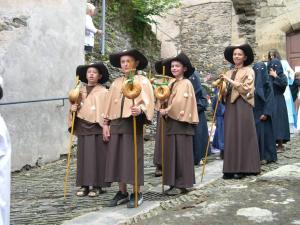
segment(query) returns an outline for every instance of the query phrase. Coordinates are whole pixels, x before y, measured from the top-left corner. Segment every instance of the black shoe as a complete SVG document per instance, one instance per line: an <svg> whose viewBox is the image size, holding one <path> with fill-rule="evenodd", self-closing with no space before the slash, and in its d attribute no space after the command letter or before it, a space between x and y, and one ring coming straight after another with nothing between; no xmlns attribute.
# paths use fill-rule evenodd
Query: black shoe
<svg viewBox="0 0 300 225"><path fill-rule="evenodd" d="M114 207L118 205L123 204L127 202L128 202L128 192L124 193L124 194L120 191L118 191L114 197L107 205L109 207Z"/></svg>
<svg viewBox="0 0 300 225"><path fill-rule="evenodd" d="M234 177L232 178L237 179L241 179L245 177L245 175L241 173L237 173L239 174L234 174Z"/></svg>
<svg viewBox="0 0 300 225"><path fill-rule="evenodd" d="M155 172L155 177L161 177L162 175L162 171L161 167L157 166Z"/></svg>
<svg viewBox="0 0 300 225"><path fill-rule="evenodd" d="M221 151L220 154L220 159L222 159L223 161L224 157L224 151Z"/></svg>
<svg viewBox="0 0 300 225"><path fill-rule="evenodd" d="M133 192L130 196L130 199L128 203L127 204L127 208L134 208L135 206L135 195ZM137 206L140 206L143 202L143 196L141 192L139 194L138 192L138 197Z"/></svg>
<svg viewBox="0 0 300 225"><path fill-rule="evenodd" d="M224 173L223 175L223 179L233 179L234 178L234 174L230 173Z"/></svg>

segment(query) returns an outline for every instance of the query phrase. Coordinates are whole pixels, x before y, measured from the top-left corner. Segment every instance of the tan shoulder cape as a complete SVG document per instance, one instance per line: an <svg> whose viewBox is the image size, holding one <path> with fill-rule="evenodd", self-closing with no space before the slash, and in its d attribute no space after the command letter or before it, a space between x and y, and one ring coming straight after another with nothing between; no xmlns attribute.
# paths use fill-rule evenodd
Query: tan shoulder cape
<svg viewBox="0 0 300 225"><path fill-rule="evenodd" d="M246 102L247 102L252 106L254 106L254 92L255 88L254 83L255 76L254 71L251 67L247 66L248 67L239 68L236 74L235 79L234 81L238 82L238 86L232 88L232 90L230 100L231 103L234 103L240 95ZM230 78L231 78L232 74L234 71L233 69L228 71L227 70L226 76Z"/></svg>
<svg viewBox="0 0 300 225"><path fill-rule="evenodd" d="M104 114L105 119L112 120L120 118L127 118L131 116L131 107L133 104L133 100L124 97L124 102L122 116L121 113L121 107L123 95L121 90L123 83L126 79L123 75L114 80L109 90L106 100L106 105L105 109ZM141 84L142 88L141 94L134 100L136 106L139 106L145 114L149 123L152 119L154 114L154 98L153 89L149 79L141 75L135 75L133 78Z"/></svg>
<svg viewBox="0 0 300 225"><path fill-rule="evenodd" d="M80 89L80 93L78 101L79 107L76 116L77 117L89 122L94 123L98 123L102 128L103 122L104 111L105 105L105 101L107 93L107 89L99 84L92 89L92 90L88 96L86 86L82 86ZM72 116L70 111L69 113L69 118L68 123L70 129L71 126Z"/></svg>
<svg viewBox="0 0 300 225"><path fill-rule="evenodd" d="M197 105L194 90L191 82L187 79L182 79L184 80L177 81L173 81L170 85L171 87L173 82L174 83L168 102L167 111L168 111L167 115L173 119L178 121L185 122L192 124L197 124L199 121L197 109Z"/></svg>

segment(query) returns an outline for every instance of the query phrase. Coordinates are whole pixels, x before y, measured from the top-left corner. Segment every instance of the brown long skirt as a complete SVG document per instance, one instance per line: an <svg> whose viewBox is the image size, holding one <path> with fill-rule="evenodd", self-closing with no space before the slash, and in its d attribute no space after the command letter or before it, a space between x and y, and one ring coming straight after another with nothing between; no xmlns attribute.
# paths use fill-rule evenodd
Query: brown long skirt
<svg viewBox="0 0 300 225"><path fill-rule="evenodd" d="M158 113L157 125L156 129L155 144L153 160L154 165L159 166L161 166L161 160L162 156L161 149L162 145L161 140L161 121L163 120L161 116L160 117ZM166 140L166 134L165 130L166 130L165 124L165 120L164 122L164 140Z"/></svg>
<svg viewBox="0 0 300 225"><path fill-rule="evenodd" d="M187 135L177 135L173 134L167 136L165 153L164 156L165 160L164 161L164 184L167 185L174 186L178 188L188 188L193 187L193 184L195 184L194 161L193 160L193 136Z"/></svg>
<svg viewBox="0 0 300 225"><path fill-rule="evenodd" d="M103 187L107 187L110 185L105 182L105 174L106 156L107 150L106 145L103 141L102 134L95 134L91 135L78 135L78 140L77 163L77 177L76 182L77 186L88 186Z"/></svg>
<svg viewBox="0 0 300 225"><path fill-rule="evenodd" d="M111 122L111 134L110 139L108 143L108 151L107 156L106 167L105 182L120 182L134 185L134 150L132 117L127 119L123 119ZM144 185L144 159L143 132L143 124L141 119L137 119L137 135L138 157L138 186Z"/></svg>
<svg viewBox="0 0 300 225"><path fill-rule="evenodd" d="M176 121L168 118L166 124L166 143L164 151L164 184L172 186L179 188L188 188L193 187L193 184L195 184L194 161L193 156L193 139L194 127L189 124Z"/></svg>
<svg viewBox="0 0 300 225"><path fill-rule="evenodd" d="M259 150L254 119L252 106L246 102L240 97L234 103L230 103L230 99L228 98L225 106L226 110L224 116L224 156L223 173L250 173L256 174L260 173L260 161Z"/></svg>

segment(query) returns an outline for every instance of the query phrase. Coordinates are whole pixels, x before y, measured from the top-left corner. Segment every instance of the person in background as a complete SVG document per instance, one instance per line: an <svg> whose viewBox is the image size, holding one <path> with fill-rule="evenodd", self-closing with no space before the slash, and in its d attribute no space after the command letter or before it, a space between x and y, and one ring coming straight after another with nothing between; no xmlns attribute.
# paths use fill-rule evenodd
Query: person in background
<svg viewBox="0 0 300 225"><path fill-rule="evenodd" d="M86 17L85 34L85 38L84 49L86 53L90 53L93 52L94 42L94 35L97 34L101 34L102 32L102 31L97 29L94 25L92 18L95 14L95 9L96 9L94 5L90 3L87 3L86 10Z"/></svg>
<svg viewBox="0 0 300 225"><path fill-rule="evenodd" d="M279 60L280 60L283 70L284 75L287 77L287 83L288 81L287 87L284 92L284 97L288 113L288 117L290 130L290 133L293 133L295 129L296 125L296 113L294 104L292 94L290 87L291 86L293 85L294 79L295 74L293 70L290 66L287 60L283 60L280 54L277 49L271 49L268 53L268 58L269 62L270 60L275 58Z"/></svg>
<svg viewBox="0 0 300 225"><path fill-rule="evenodd" d="M5 123L0 113L0 224L3 225L9 225L10 223L10 197L11 169L11 146L10 137ZM3 96L3 80L1 76L0 77L0 100Z"/></svg>
<svg viewBox="0 0 300 225"><path fill-rule="evenodd" d="M300 111L299 107L300 99L300 66L296 66L295 69L295 77L294 84L297 88L295 103L296 110L297 114L297 124L296 128L297 130L297 134L300 134Z"/></svg>
<svg viewBox="0 0 300 225"><path fill-rule="evenodd" d="M203 88L201 84L199 76L200 76L198 72L195 71L189 78L192 84L194 89L197 106L198 115L200 123L199 122L196 128L195 136L193 136L193 145L194 161L194 165L199 165L203 164L203 160L201 160L205 157L208 138L209 134L208 135L208 130L207 121L205 113L206 110L208 105L208 101L206 97L206 92ZM210 154L210 147L209 145L208 153Z"/></svg>
<svg viewBox="0 0 300 225"><path fill-rule="evenodd" d="M258 62L252 67L255 72L255 93L254 91L255 99L255 106L253 109L256 128L258 141L259 145L260 155L261 164L264 164L277 161L276 143L275 140L272 121L274 108L274 95L271 82L268 73L267 68L264 62Z"/></svg>
<svg viewBox="0 0 300 225"><path fill-rule="evenodd" d="M220 100L218 107L216 111L216 117L215 124L216 128L214 134L213 140L212 143L212 147L219 150L220 152L220 158L223 159L224 159L224 121L225 105ZM218 97L218 90L216 87L214 90L214 96L213 100L212 105L213 110L215 110Z"/></svg>
<svg viewBox="0 0 300 225"><path fill-rule="evenodd" d="M270 80L273 86L274 96L273 126L275 139L277 144L277 148L278 152L283 152L284 148L283 144L290 141L290 134L288 112L284 96L285 89L286 89L288 84L287 77L284 73L282 65L278 58L270 58L267 66L268 72L270 76Z"/></svg>

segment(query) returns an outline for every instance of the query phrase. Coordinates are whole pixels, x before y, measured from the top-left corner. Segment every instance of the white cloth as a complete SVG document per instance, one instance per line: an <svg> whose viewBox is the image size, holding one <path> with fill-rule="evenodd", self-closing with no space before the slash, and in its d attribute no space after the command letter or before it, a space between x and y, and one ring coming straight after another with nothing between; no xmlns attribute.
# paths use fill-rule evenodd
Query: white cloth
<svg viewBox="0 0 300 225"><path fill-rule="evenodd" d="M94 47L94 35L97 31L97 30L93 23L92 18L90 15L86 15L86 19L85 32L85 46L90 46Z"/></svg>
<svg viewBox="0 0 300 225"><path fill-rule="evenodd" d="M288 113L288 117L290 126L290 132L293 133L293 131L296 125L295 120L297 115L294 114L296 114L294 106L294 104L291 91L289 85L292 85L294 81L295 72L293 70L290 66L287 60L281 60L282 68L283 66L283 71L286 76L288 81L288 85L285 90L284 95L285 100L287 108Z"/></svg>
<svg viewBox="0 0 300 225"><path fill-rule="evenodd" d="M11 158L11 146L9 134L5 123L1 115L0 116L0 225L9 225L10 205L10 190Z"/></svg>

